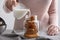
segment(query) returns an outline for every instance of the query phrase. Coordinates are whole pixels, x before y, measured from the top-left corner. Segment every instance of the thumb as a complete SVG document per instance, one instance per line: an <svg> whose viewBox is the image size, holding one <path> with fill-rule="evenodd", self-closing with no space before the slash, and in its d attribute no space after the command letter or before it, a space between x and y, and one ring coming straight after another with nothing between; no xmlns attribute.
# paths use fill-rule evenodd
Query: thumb
<svg viewBox="0 0 60 40"><path fill-rule="evenodd" d="M12 0L12 5L15 6L17 5L17 1L16 0Z"/></svg>

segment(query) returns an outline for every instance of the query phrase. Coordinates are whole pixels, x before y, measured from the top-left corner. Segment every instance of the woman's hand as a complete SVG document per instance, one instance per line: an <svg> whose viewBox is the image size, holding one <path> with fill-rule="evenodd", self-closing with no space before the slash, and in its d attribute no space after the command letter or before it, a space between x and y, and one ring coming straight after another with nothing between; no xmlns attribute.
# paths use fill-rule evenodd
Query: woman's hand
<svg viewBox="0 0 60 40"><path fill-rule="evenodd" d="M53 25L49 25L48 32L47 30L48 35L52 35L51 36L58 34L60 29L59 28L58 26Z"/></svg>
<svg viewBox="0 0 60 40"><path fill-rule="evenodd" d="M5 5L7 9L8 8L11 12L12 10L14 5L15 7L17 3L16 0L6 0L6 1Z"/></svg>

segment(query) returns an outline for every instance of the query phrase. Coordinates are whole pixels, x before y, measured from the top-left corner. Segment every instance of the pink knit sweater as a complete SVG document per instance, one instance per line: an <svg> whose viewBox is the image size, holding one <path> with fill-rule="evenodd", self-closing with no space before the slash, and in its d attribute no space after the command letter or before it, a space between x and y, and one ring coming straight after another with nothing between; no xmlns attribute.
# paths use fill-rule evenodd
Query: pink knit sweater
<svg viewBox="0 0 60 40"><path fill-rule="evenodd" d="M30 8L32 15L38 15L38 19L40 22L40 27L48 27L48 25L52 24L57 25L58 23L56 22L58 22L56 10L56 0L21 0L22 3L28 8ZM23 24L22 26L24 19L23 17L21 20L19 20L15 19L15 24L14 29L20 30L18 29L23 29Z"/></svg>

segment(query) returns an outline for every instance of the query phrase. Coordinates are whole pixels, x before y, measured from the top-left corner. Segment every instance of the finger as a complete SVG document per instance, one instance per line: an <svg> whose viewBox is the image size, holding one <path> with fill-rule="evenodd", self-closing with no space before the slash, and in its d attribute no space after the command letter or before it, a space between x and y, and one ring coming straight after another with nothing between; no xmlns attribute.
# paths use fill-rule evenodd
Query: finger
<svg viewBox="0 0 60 40"><path fill-rule="evenodd" d="M55 30L52 30L49 35L53 36L57 33L56 32Z"/></svg>
<svg viewBox="0 0 60 40"><path fill-rule="evenodd" d="M52 27L48 29L48 34L56 27L52 26L50 26Z"/></svg>
<svg viewBox="0 0 60 40"><path fill-rule="evenodd" d="M16 1L14 0L12 0L12 5L16 6L15 5Z"/></svg>
<svg viewBox="0 0 60 40"><path fill-rule="evenodd" d="M59 29L55 28L50 32L50 35L54 36L54 35L58 34L58 30Z"/></svg>
<svg viewBox="0 0 60 40"><path fill-rule="evenodd" d="M17 1L16 0L12 0L12 3L15 7L17 3Z"/></svg>
<svg viewBox="0 0 60 40"><path fill-rule="evenodd" d="M7 0L5 4L6 7L10 10L12 10L12 5L11 0Z"/></svg>
<svg viewBox="0 0 60 40"><path fill-rule="evenodd" d="M51 29L53 25L50 25L48 29L49 31L50 27Z"/></svg>
<svg viewBox="0 0 60 40"><path fill-rule="evenodd" d="M59 29L57 27L55 33L56 34L60 33L59 32Z"/></svg>
<svg viewBox="0 0 60 40"><path fill-rule="evenodd" d="M19 0L15 0L18 2L19 2Z"/></svg>
<svg viewBox="0 0 60 40"><path fill-rule="evenodd" d="M50 34L53 36L58 34L58 31L54 31Z"/></svg>

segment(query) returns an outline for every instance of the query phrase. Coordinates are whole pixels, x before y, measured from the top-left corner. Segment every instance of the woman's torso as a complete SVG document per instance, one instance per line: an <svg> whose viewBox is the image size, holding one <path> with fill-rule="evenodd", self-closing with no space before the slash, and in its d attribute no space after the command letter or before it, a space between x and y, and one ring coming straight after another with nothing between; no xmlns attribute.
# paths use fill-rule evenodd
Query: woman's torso
<svg viewBox="0 0 60 40"><path fill-rule="evenodd" d="M41 21L41 26L47 26L49 21L49 16L48 12L50 4L51 4L52 0L21 0L19 1L25 5L25 7L26 7L30 9L31 10L31 14L34 15L38 15L38 20ZM24 18L20 19L22 20L17 20L16 18L15 23L15 27L13 28L20 30L18 29L23 29L23 24Z"/></svg>

